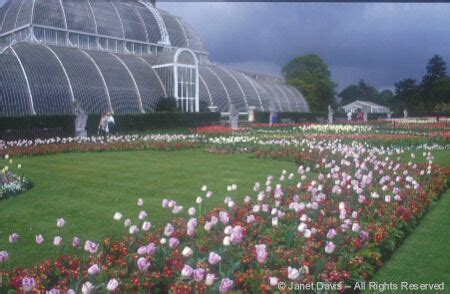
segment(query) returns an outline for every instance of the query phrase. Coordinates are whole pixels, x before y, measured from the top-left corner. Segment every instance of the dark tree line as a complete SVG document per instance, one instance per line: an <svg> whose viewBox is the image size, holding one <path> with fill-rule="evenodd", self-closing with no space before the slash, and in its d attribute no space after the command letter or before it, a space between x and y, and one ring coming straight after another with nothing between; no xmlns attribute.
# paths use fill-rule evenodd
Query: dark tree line
<svg viewBox="0 0 450 294"><path fill-rule="evenodd" d="M404 108L411 112L448 112L450 105L450 77L447 76L446 69L446 64L440 55L435 55L429 61L426 67L426 73L423 77L421 83L417 83L414 79L408 78L401 80L394 84L395 88L394 93L390 90L386 90L379 92L375 87L368 85L362 80L356 85L351 85L340 92L338 96L341 98L340 104L345 105L356 100L370 101L379 104L387 106L397 112L401 112Z"/></svg>

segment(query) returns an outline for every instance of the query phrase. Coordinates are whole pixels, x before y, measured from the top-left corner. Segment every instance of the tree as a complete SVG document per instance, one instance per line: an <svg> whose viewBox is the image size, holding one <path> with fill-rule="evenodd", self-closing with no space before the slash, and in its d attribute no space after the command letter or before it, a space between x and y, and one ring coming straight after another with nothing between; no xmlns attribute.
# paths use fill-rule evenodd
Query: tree
<svg viewBox="0 0 450 294"><path fill-rule="evenodd" d="M282 70L282 73L288 83L298 89L305 97L312 111L326 111L328 105L335 106L335 91L336 85L330 79L330 74L327 64L317 55L311 54L309 55L301 56L294 59L284 66Z"/></svg>
<svg viewBox="0 0 450 294"><path fill-rule="evenodd" d="M341 98L340 104L342 105L346 105L357 100L363 100L362 98L364 94L360 87L357 85L351 85L346 88L340 92L338 96Z"/></svg>
<svg viewBox="0 0 450 294"><path fill-rule="evenodd" d="M394 96L393 92L390 90L384 90L380 92L377 98L377 102L385 106L391 107L389 106L391 106L393 102Z"/></svg>
<svg viewBox="0 0 450 294"><path fill-rule="evenodd" d="M416 84L416 80L408 78L395 83L395 96L393 102L393 106L396 111L401 111L406 108L409 111L423 111L423 100L420 94L420 87Z"/></svg>
<svg viewBox="0 0 450 294"><path fill-rule="evenodd" d="M379 103L378 98L379 94L378 90L374 87L367 84L364 80L360 80L357 85L351 85L344 89L339 95L341 98L341 105L345 105L358 100L365 101L369 101Z"/></svg>
<svg viewBox="0 0 450 294"><path fill-rule="evenodd" d="M374 102L377 102L378 93L379 94L377 89L376 88L365 83L365 81L361 79L359 83L358 84L359 88L362 90L363 94L362 100Z"/></svg>
<svg viewBox="0 0 450 294"><path fill-rule="evenodd" d="M434 107L434 109L432 110L439 111L443 111L450 106L450 77L445 77L438 80L433 83L432 88L430 92L429 99Z"/></svg>
<svg viewBox="0 0 450 294"><path fill-rule="evenodd" d="M442 57L438 55L434 55L429 61L426 67L426 71L427 71L422 80L421 86L422 88L422 95L425 99L425 107L429 110L435 107L435 103L430 99L430 94L432 90L433 84L438 80L446 77L446 64L442 58Z"/></svg>

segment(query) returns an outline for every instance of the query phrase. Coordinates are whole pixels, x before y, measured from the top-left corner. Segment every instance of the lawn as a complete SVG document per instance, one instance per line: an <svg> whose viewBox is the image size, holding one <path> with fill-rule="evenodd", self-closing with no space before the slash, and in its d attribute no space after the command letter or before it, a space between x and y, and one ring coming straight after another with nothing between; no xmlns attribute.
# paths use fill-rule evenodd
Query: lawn
<svg viewBox="0 0 450 294"><path fill-rule="evenodd" d="M205 204L210 207L219 205L227 194L226 186L234 183L238 185L239 200L250 191L255 181L264 182L268 174L279 175L282 169L295 170L295 164L287 162L254 159L248 154L232 155L222 155L210 154L198 149L171 152L151 151L89 153L75 153L15 159L23 165L22 171L36 184L33 189L17 197L0 202L1 219L0 226L0 242L1 248L10 252L10 260L13 266L28 266L45 258L54 257L57 253L51 244L53 237L60 234L68 244L73 235L78 235L84 240L88 239L99 241L108 236L119 236L124 229L122 224L114 221L113 216L116 211L124 213L125 217L137 218L138 209L136 202L138 198L143 198L145 202L144 209L148 211L152 222L156 225L162 226L173 216L169 211L161 209L161 200L165 198L174 199L186 209L194 204L197 196L201 195L200 188L205 184L216 194ZM11 245L7 243L8 234L18 232L21 236L21 241L17 244ZM68 223L61 232L56 227L57 217L64 217ZM46 239L45 245L36 245L34 239L36 234L43 234Z"/></svg>
<svg viewBox="0 0 450 294"><path fill-rule="evenodd" d="M251 189L255 181L264 182L267 175L278 175L282 169L296 170L296 165L286 161L253 159L249 154L229 155L220 155L207 153L199 149L166 152L161 151L106 152L102 153L74 153L14 159L23 164L23 171L35 184L33 189L17 197L0 202L1 221L0 226L0 246L9 252L13 266L28 266L46 258L54 257L58 254L50 243L55 235L62 235L68 244L72 236L77 235L84 240L89 239L99 241L109 236L120 236L124 229L122 224L114 221L112 217L117 210L134 219L140 209L135 205L137 198L143 198L145 202L144 209L150 213L150 219L154 225L161 226L173 216L168 211L161 208L161 200L165 198L174 199L187 210L201 193L199 188L206 184L216 194L206 202L208 208L220 205L226 193L226 186L234 183L239 186L235 201L240 201ZM450 254L447 247L450 242L448 231L450 224L450 192L448 191L438 202L434 203L415 231L409 236L385 265L376 275L372 281L399 283L403 281L417 282L444 282L450 284L449 270ZM435 151L435 163L442 166L450 166L450 158L447 151ZM18 232L21 236L20 244L12 245L7 243L7 236L13 232ZM61 231L56 228L57 217L65 217L67 226ZM45 245L36 245L33 238L37 234L43 234L46 239ZM406 162L411 160L410 153L400 156ZM425 161L419 151L416 161Z"/></svg>

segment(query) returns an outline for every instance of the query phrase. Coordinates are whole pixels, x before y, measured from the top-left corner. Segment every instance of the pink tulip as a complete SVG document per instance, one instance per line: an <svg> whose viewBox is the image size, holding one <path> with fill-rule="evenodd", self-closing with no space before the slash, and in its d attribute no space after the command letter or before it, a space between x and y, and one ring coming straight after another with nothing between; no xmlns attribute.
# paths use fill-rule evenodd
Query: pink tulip
<svg viewBox="0 0 450 294"><path fill-rule="evenodd" d="M36 283L33 277L24 277L22 280L22 287L25 292L28 292L33 291L36 286Z"/></svg>
<svg viewBox="0 0 450 294"><path fill-rule="evenodd" d="M268 253L266 249L266 245L265 244L261 244L259 245L255 245L256 250L257 260L259 263L265 263L268 257Z"/></svg>
<svg viewBox="0 0 450 294"><path fill-rule="evenodd" d="M327 238L329 239L333 239L337 234L336 230L334 229L330 229L327 234Z"/></svg>
<svg viewBox="0 0 450 294"><path fill-rule="evenodd" d="M5 262L9 259L9 255L7 251L0 251L0 263L4 263Z"/></svg>
<svg viewBox="0 0 450 294"><path fill-rule="evenodd" d="M199 282L203 280L205 276L205 269L199 268L193 271L193 279L197 282Z"/></svg>
<svg viewBox="0 0 450 294"><path fill-rule="evenodd" d="M74 248L78 248L80 246L80 242L81 244L80 238L79 238L75 236L76 237L73 237L72 241L72 245Z"/></svg>
<svg viewBox="0 0 450 294"><path fill-rule="evenodd" d="M150 255L154 255L156 251L156 245L154 243L150 243L146 246L147 252L147 254Z"/></svg>
<svg viewBox="0 0 450 294"><path fill-rule="evenodd" d="M138 269L142 272L143 272L147 271L150 266L150 262L145 258L142 257L138 259L137 263Z"/></svg>
<svg viewBox="0 0 450 294"><path fill-rule="evenodd" d="M169 247L173 249L177 247L180 243L178 239L176 238L170 238L169 241Z"/></svg>
<svg viewBox="0 0 450 294"><path fill-rule="evenodd" d="M226 278L222 280L220 284L219 291L221 293L226 293L231 291L234 285L234 282L230 279Z"/></svg>
<svg viewBox="0 0 450 294"><path fill-rule="evenodd" d="M148 231L149 231L152 225L150 222L146 221L144 222L143 222L142 226L142 230L147 232Z"/></svg>
<svg viewBox="0 0 450 294"><path fill-rule="evenodd" d="M146 246L142 246L138 248L137 252L139 255L143 255L147 254L147 248Z"/></svg>
<svg viewBox="0 0 450 294"><path fill-rule="evenodd" d="M118 288L119 283L116 279L112 279L108 282L107 286L107 290L109 291L113 291L116 290L117 286Z"/></svg>
<svg viewBox="0 0 450 294"><path fill-rule="evenodd" d="M20 238L19 234L15 233L12 233L9 237L9 243L11 243L12 244L17 242Z"/></svg>
<svg viewBox="0 0 450 294"><path fill-rule="evenodd" d="M97 252L99 247L99 244L91 241L89 240L85 241L84 250L89 252L89 253L93 254Z"/></svg>
<svg viewBox="0 0 450 294"><path fill-rule="evenodd" d="M148 213L145 211L140 211L139 216L138 214L138 219L142 221L143 220L148 216Z"/></svg>
<svg viewBox="0 0 450 294"><path fill-rule="evenodd" d="M91 275L95 275L99 274L101 270L100 271L100 267L96 264L92 265L92 266L88 268L88 274Z"/></svg>
<svg viewBox="0 0 450 294"><path fill-rule="evenodd" d="M233 228L231 233L230 238L231 243L236 244L242 243L241 242L243 238L243 228L240 226L238 225Z"/></svg>
<svg viewBox="0 0 450 294"><path fill-rule="evenodd" d="M57 221L57 227L60 228L64 227L66 222L65 222L64 218L58 218Z"/></svg>
<svg viewBox="0 0 450 294"><path fill-rule="evenodd" d="M37 244L42 244L44 241L44 237L40 234L38 235L36 235L35 240Z"/></svg>
<svg viewBox="0 0 450 294"><path fill-rule="evenodd" d="M328 254L330 254L334 251L336 246L335 245L332 241L328 241L325 248L325 252Z"/></svg>
<svg viewBox="0 0 450 294"><path fill-rule="evenodd" d="M61 238L63 237L57 236L54 237L53 245L58 246L60 245L63 239Z"/></svg>
<svg viewBox="0 0 450 294"><path fill-rule="evenodd" d="M221 222L225 225L228 224L229 220L229 218L227 212L221 211L219 214L219 218Z"/></svg>
<svg viewBox="0 0 450 294"><path fill-rule="evenodd" d="M181 275L184 277L191 277L193 273L193 271L192 266L191 268L188 264L184 265L183 270L182 268Z"/></svg>
<svg viewBox="0 0 450 294"><path fill-rule="evenodd" d="M295 268L293 268L289 266L288 269L288 278L291 280L295 280L299 278L300 274L299 270Z"/></svg>
<svg viewBox="0 0 450 294"><path fill-rule="evenodd" d="M168 223L165 228L164 230L164 234L167 236L171 236L172 235L174 231L174 227L169 223Z"/></svg>
<svg viewBox="0 0 450 294"><path fill-rule="evenodd" d="M212 265L218 264L221 260L221 256L214 252L211 252L209 253L208 262Z"/></svg>

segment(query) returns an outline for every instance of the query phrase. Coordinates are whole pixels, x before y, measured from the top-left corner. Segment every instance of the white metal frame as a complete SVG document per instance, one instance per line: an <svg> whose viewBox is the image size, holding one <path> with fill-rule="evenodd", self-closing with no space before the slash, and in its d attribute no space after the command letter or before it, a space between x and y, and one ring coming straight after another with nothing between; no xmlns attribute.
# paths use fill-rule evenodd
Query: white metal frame
<svg viewBox="0 0 450 294"><path fill-rule="evenodd" d="M255 85L252 79L250 78L246 75L242 73L241 74L242 76L247 79L248 83L249 82L256 93L260 104L261 110L264 111L264 108L260 94Z"/></svg>
<svg viewBox="0 0 450 294"><path fill-rule="evenodd" d="M178 101L182 100L182 102L185 100L194 100L194 107L193 111L198 113L199 109L199 79L198 60L195 54L192 50L185 48L179 48L175 53L173 58L174 78L174 96ZM195 95L190 97L179 97L178 92L178 67L182 67L194 69L195 75L195 79L194 83L195 87ZM193 57L194 61L194 65L181 63L178 62L179 56L185 52L189 53ZM189 106L187 111L190 111ZM193 84L190 81L189 84Z"/></svg>
<svg viewBox="0 0 450 294"><path fill-rule="evenodd" d="M139 106L141 113L145 113L143 106L141 95L137 84L133 75L129 68L122 59L117 56L116 54L110 53L112 55L124 66L132 80L137 94L139 99Z"/></svg>
<svg viewBox="0 0 450 294"><path fill-rule="evenodd" d="M228 100L230 104L232 103L231 100L230 95L224 83L220 77L208 66L205 66L205 68L211 72L218 80L220 84L221 84L224 89L225 92Z"/></svg>
<svg viewBox="0 0 450 294"><path fill-rule="evenodd" d="M36 111L35 111L33 99L31 90L29 82L28 77L21 61L18 55L12 46L9 46L9 47L18 61L21 69L24 75L27 87L27 89L29 96L30 107L33 115L36 115Z"/></svg>
<svg viewBox="0 0 450 294"><path fill-rule="evenodd" d="M161 41L160 39L159 44L170 46L171 46L170 38L165 24L162 17L157 9L150 4L144 0L145 1L140 0L139 2L141 3L151 12L155 19L159 28L161 36Z"/></svg>
<svg viewBox="0 0 450 294"><path fill-rule="evenodd" d="M107 95L108 101L107 99L108 105L108 107L110 112L114 112L111 102L110 95L106 82L100 68L99 67L95 61L88 53L83 50L78 48L82 53L84 53L93 64L97 70L101 78L105 91Z"/></svg>
<svg viewBox="0 0 450 294"><path fill-rule="evenodd" d="M249 106L247 99L247 97L240 83L239 82L232 73L227 70L228 69L222 68L224 72L230 76L235 82L240 90L243 96L246 106L247 110Z"/></svg>
<svg viewBox="0 0 450 294"><path fill-rule="evenodd" d="M75 101L73 90L70 79L64 66L62 62L58 56L51 48L46 45L42 44L39 45L49 50L55 57L63 70L65 76L67 80L69 87L69 91L72 103L73 102Z"/></svg>
<svg viewBox="0 0 450 294"><path fill-rule="evenodd" d="M210 101L210 105L213 106L214 106L214 103L213 102L211 93L207 84L204 80L202 76L200 74L199 76L199 80L201 81L204 86L206 90Z"/></svg>

